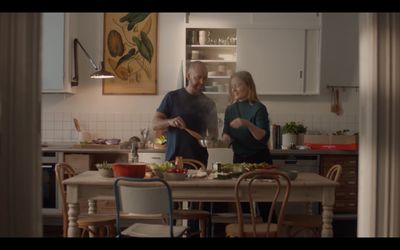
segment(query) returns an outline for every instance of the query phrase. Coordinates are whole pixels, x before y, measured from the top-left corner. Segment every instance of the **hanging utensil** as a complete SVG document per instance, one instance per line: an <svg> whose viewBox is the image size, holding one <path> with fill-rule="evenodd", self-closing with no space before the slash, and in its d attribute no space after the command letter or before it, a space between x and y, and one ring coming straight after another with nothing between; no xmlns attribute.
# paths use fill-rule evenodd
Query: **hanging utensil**
<svg viewBox="0 0 400 250"><path fill-rule="evenodd" d="M81 130L79 122L76 118L73 118L73 120L75 127L78 132L81 132Z"/></svg>
<svg viewBox="0 0 400 250"><path fill-rule="evenodd" d="M334 113L336 113L335 110L335 98L336 100L335 96L335 92L334 88L332 88L331 93L331 107L330 111Z"/></svg>

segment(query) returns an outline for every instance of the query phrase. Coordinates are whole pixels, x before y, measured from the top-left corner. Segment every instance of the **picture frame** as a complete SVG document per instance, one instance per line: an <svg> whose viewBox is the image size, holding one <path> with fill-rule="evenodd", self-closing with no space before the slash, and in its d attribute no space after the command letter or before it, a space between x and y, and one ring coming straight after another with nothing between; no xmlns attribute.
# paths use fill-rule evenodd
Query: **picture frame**
<svg viewBox="0 0 400 250"><path fill-rule="evenodd" d="M103 79L103 95L157 95L157 13L104 13L104 43L103 54L104 66L106 70L114 74L116 78L107 79Z"/></svg>

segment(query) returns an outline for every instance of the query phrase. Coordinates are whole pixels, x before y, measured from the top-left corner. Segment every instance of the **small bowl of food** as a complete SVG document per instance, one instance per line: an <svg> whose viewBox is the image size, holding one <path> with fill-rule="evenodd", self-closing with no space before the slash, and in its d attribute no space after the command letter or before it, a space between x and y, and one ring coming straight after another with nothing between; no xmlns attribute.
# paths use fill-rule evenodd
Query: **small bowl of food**
<svg viewBox="0 0 400 250"><path fill-rule="evenodd" d="M110 178L114 176L113 173L112 165L106 162L102 162L104 163L97 163L96 166L100 175L103 177L108 178Z"/></svg>

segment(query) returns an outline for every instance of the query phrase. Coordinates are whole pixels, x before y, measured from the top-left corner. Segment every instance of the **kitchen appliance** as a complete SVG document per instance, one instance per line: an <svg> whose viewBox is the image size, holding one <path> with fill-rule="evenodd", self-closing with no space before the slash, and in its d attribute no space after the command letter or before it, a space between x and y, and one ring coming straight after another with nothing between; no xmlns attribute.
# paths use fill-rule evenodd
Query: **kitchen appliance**
<svg viewBox="0 0 400 250"><path fill-rule="evenodd" d="M42 152L42 161L41 165L42 171L42 209L43 213L52 214L59 213L61 208L58 203L59 199L58 196L55 173L55 166L58 161L57 156L57 152Z"/></svg>

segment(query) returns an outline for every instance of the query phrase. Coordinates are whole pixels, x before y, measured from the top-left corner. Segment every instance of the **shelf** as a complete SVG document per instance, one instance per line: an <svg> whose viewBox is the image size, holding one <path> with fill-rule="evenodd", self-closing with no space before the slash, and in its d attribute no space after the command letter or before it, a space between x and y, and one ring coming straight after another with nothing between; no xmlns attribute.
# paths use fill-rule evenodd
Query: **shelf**
<svg viewBox="0 0 400 250"><path fill-rule="evenodd" d="M235 48L238 46L236 45L187 45L188 48L219 48L217 49L224 48Z"/></svg>
<svg viewBox="0 0 400 250"><path fill-rule="evenodd" d="M200 61L206 63L236 63L236 60L201 60L191 59L187 61L193 62L196 61Z"/></svg>

